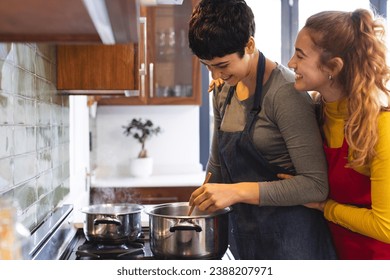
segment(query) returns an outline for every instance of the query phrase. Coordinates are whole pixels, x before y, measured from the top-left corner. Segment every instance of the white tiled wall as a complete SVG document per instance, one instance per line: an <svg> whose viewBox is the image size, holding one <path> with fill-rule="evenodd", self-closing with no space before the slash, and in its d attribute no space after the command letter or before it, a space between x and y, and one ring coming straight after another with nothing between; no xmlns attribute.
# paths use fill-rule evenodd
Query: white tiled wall
<svg viewBox="0 0 390 280"><path fill-rule="evenodd" d="M69 112L68 97L56 96L56 69L55 46L44 44L30 44L0 43L0 200L10 200L20 207L19 218L24 225L31 230L69 193Z"/></svg>

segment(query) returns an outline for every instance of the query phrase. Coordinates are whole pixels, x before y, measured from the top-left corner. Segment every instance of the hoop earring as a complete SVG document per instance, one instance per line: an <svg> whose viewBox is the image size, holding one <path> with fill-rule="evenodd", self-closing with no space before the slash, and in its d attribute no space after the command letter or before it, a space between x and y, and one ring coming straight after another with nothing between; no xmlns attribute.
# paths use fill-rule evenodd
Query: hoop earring
<svg viewBox="0 0 390 280"><path fill-rule="evenodd" d="M329 75L328 78L330 80L334 79L333 78L332 75Z"/></svg>

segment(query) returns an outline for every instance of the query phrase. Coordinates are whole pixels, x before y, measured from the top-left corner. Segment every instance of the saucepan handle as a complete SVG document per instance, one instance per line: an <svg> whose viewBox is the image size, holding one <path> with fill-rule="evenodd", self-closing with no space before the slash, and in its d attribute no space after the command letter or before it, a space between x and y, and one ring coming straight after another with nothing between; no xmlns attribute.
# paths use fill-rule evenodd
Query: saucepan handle
<svg viewBox="0 0 390 280"><path fill-rule="evenodd" d="M109 217L105 217L103 218L98 218L94 220L94 225L105 224L113 224L119 226L123 225L121 224L123 223L119 220L115 218Z"/></svg>
<svg viewBox="0 0 390 280"><path fill-rule="evenodd" d="M171 227L170 228L170 232L181 231L187 231L192 230L197 232L201 232L202 230L202 228L200 226L193 223L191 223L187 221L183 222L179 222L175 225Z"/></svg>

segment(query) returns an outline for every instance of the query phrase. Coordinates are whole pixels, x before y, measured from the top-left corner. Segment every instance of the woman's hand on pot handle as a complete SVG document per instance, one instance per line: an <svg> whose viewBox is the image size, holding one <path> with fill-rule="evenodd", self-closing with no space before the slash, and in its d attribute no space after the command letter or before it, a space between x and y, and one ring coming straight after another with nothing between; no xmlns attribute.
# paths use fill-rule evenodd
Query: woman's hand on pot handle
<svg viewBox="0 0 390 280"><path fill-rule="evenodd" d="M243 183L230 184L226 184L208 183L203 185L194 191L191 196L189 201L190 205L195 205L202 211L213 212L224 208L232 205L236 203L245 203L259 205L259 186L257 182L241 182Z"/></svg>

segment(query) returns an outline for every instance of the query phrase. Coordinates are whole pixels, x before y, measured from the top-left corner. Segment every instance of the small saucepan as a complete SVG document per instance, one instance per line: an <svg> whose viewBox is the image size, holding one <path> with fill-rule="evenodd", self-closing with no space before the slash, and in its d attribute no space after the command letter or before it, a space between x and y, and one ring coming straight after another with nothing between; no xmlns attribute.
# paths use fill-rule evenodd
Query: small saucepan
<svg viewBox="0 0 390 280"><path fill-rule="evenodd" d="M142 205L134 204L122 203L120 204L102 204L92 205L82 208L81 211L85 214L85 218L83 228L84 233L87 240L92 242L106 244L121 244L129 241L133 241L137 239L141 233L142 228L141 223L141 213L144 207Z"/></svg>

